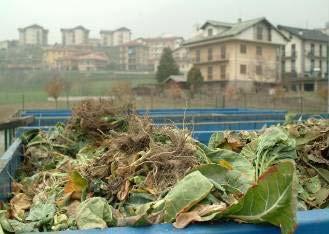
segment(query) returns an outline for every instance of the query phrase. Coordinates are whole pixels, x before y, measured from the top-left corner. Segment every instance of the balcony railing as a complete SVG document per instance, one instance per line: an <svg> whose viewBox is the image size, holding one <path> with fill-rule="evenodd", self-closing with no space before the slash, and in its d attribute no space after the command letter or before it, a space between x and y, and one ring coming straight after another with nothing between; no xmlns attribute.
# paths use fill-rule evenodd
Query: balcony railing
<svg viewBox="0 0 329 234"><path fill-rule="evenodd" d="M285 57L288 58L296 58L297 56L297 51L291 51L291 53L289 53L285 54Z"/></svg>
<svg viewBox="0 0 329 234"><path fill-rule="evenodd" d="M315 51L309 51L307 52L306 53L307 57L312 59L313 58L317 58L326 59L326 55L321 53L315 53Z"/></svg>
<svg viewBox="0 0 329 234"><path fill-rule="evenodd" d="M212 59L210 61L207 55L206 59L205 57L204 59L202 58L198 61L197 62L196 58L193 58L192 62L195 64L203 64L212 63L227 62L229 59L229 55L227 53L225 54L226 55L220 54L213 55Z"/></svg>

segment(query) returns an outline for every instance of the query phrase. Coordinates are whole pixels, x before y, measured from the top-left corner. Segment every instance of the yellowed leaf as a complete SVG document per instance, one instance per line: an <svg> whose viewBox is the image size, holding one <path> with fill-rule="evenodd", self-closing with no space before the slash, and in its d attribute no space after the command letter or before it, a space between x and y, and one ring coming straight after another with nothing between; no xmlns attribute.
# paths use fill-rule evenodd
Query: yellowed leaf
<svg viewBox="0 0 329 234"><path fill-rule="evenodd" d="M218 163L219 165L227 169L228 170L233 170L233 165L229 162L223 159L220 159Z"/></svg>

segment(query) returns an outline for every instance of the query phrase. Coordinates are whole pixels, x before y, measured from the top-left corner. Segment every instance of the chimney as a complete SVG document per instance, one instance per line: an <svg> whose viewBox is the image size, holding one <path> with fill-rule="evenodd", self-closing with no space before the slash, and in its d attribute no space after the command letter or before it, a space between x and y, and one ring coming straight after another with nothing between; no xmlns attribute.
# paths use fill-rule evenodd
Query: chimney
<svg viewBox="0 0 329 234"><path fill-rule="evenodd" d="M238 23L241 23L242 21L242 19L240 18L238 18Z"/></svg>

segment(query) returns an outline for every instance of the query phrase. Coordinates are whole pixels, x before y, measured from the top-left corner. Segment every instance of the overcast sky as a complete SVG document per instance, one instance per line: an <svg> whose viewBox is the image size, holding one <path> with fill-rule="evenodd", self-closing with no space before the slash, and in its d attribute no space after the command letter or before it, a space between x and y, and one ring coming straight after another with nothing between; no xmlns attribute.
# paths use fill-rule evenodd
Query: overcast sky
<svg viewBox="0 0 329 234"><path fill-rule="evenodd" d="M156 36L166 33L188 37L190 36L193 30L193 25L200 24L209 19L224 21L231 21L235 22L238 18L247 19L265 16L274 24L279 24L312 28L317 27L323 27L326 21L329 21L329 0L0 0L0 40L11 39L17 39L18 35L17 28L36 23L41 25L50 30L49 35L50 44L56 41L60 42L60 28L65 27L73 27L77 25L82 25L91 30L91 37L98 37L99 29L106 29L110 30L118 27L125 26L131 29L134 37L143 36Z"/></svg>

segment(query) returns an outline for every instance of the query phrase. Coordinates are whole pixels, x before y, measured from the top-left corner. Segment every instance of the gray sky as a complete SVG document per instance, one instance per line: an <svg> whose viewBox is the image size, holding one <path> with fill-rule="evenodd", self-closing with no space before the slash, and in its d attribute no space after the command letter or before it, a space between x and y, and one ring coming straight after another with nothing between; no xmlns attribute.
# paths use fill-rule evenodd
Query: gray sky
<svg viewBox="0 0 329 234"><path fill-rule="evenodd" d="M201 23L208 19L224 21L235 21L239 18L246 19L264 16L268 18L273 24L279 24L311 28L316 27L323 27L326 21L329 21L329 0L0 0L0 40L10 39L14 39L18 38L17 28L36 23L41 25L50 30L49 39L50 43L57 41L59 42L61 37L59 29L63 27L72 27L81 24L91 30L91 37L98 37L98 33L100 29L106 29L110 30L121 26L125 26L132 29L133 37L144 36L157 36L163 33L167 33L189 37L191 34L193 26L197 23Z"/></svg>

